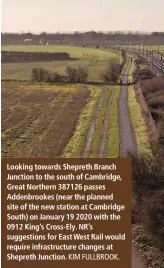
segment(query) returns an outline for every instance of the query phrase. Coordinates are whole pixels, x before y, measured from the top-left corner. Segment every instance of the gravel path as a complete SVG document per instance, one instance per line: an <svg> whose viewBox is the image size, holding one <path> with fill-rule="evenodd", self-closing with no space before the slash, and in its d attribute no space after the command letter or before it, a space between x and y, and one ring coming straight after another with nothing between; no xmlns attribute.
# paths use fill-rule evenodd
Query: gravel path
<svg viewBox="0 0 164 268"><path fill-rule="evenodd" d="M130 119L130 114L128 104L128 86L124 85L121 87L121 91L118 103L119 117L120 138L120 157L123 158L127 156L127 152L130 151L136 153L138 152L137 148L136 137L135 139L134 129ZM132 268L143 268L143 265L139 258L136 255L133 248L132 255ZM127 67L127 68L124 73L124 74L128 74L131 64L130 60ZM123 84L128 82L128 80L127 76L124 76L123 80Z"/></svg>
<svg viewBox="0 0 164 268"><path fill-rule="evenodd" d="M128 151L135 152L137 152L137 149L136 138L135 138L133 126L130 119L130 114L128 104L128 86L124 85L121 87L121 91L120 96L118 102L119 123L120 133L120 157L126 157ZM130 60L127 67L127 68L124 73L124 74L128 74L128 70L130 69L131 64ZM124 75L122 83L123 82L125 85L128 81L128 77Z"/></svg>

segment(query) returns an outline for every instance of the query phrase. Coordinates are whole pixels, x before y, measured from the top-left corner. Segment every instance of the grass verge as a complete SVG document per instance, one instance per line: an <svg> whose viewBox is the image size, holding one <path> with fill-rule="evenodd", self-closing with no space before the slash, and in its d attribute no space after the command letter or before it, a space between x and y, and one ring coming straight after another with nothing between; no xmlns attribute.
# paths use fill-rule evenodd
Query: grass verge
<svg viewBox="0 0 164 268"><path fill-rule="evenodd" d="M128 61L128 57L126 57L126 61L122 70L121 75L124 74L125 71L127 67Z"/></svg>
<svg viewBox="0 0 164 268"><path fill-rule="evenodd" d="M142 115L141 108L139 103L136 99L134 87L130 85L129 89L129 93L128 100L131 118L132 124L133 124L136 138L139 155L145 153L151 155L152 155L151 147L150 146L149 139L147 134L147 130L146 123Z"/></svg>
<svg viewBox="0 0 164 268"><path fill-rule="evenodd" d="M115 88L115 92L113 98L113 100L110 107L110 111L108 129L108 135L107 150L105 156L107 158L117 158L119 155L119 130L118 113L118 100L120 93L120 86L116 86Z"/></svg>
<svg viewBox="0 0 164 268"><path fill-rule="evenodd" d="M132 62L129 72L129 76L130 74L129 78L129 82L132 83L133 81L133 75L132 75L134 72L136 67L135 64L135 59L136 58L132 57Z"/></svg>

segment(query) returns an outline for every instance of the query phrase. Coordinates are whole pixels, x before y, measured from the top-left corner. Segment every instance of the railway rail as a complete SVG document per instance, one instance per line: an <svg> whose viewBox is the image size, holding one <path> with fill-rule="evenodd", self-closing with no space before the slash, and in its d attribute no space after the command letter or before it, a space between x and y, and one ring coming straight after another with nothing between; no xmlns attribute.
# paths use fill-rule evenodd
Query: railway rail
<svg viewBox="0 0 164 268"><path fill-rule="evenodd" d="M156 50L152 50L138 49L140 50L134 49L128 49L128 54L129 52L133 54L135 53L139 56L143 57L147 62L149 66L150 64L152 68L155 73L160 76L164 76L164 53L162 51ZM118 46L117 49L118 50L120 51L123 48ZM112 50L112 47L111 48Z"/></svg>
<svg viewBox="0 0 164 268"><path fill-rule="evenodd" d="M136 54L139 56L143 57L147 61L148 65L151 65L153 70L155 71L157 75L164 75L164 54L162 53L154 52L153 50L150 54L150 51L146 51L146 53L140 53L139 55L138 51ZM133 53L133 51L130 52Z"/></svg>

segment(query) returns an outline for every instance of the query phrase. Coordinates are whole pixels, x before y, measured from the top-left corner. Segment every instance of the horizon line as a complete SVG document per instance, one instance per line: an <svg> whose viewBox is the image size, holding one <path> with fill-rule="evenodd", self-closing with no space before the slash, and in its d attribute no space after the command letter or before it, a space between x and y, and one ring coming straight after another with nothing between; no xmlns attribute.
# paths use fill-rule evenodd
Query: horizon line
<svg viewBox="0 0 164 268"><path fill-rule="evenodd" d="M36 34L40 34L44 32L48 34L54 34L71 33L77 33L75 32L82 33L92 32L99 33L126 33L130 32L135 33L149 33L158 32L162 32L164 31L151 30L153 31L139 30L107 30L109 31L103 30L88 30L82 31L78 30L70 31L59 31L49 32L44 30L42 31L37 32L39 31L34 32L36 31L32 31L28 30L30 31L1 31L2 35L4 33L16 33L21 34L25 33L25 34L29 33Z"/></svg>

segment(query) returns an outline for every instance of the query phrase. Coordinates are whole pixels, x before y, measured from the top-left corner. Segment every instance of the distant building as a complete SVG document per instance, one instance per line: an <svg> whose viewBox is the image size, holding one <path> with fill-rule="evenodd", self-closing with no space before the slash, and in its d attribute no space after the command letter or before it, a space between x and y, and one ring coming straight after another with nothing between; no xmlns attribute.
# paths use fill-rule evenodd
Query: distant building
<svg viewBox="0 0 164 268"><path fill-rule="evenodd" d="M38 42L39 45L43 45L44 43L41 41Z"/></svg>
<svg viewBox="0 0 164 268"><path fill-rule="evenodd" d="M24 39L24 44L32 44L32 39Z"/></svg>
<svg viewBox="0 0 164 268"><path fill-rule="evenodd" d="M42 39L39 39L41 40L37 43L40 45L45 45L46 43L43 37Z"/></svg>

